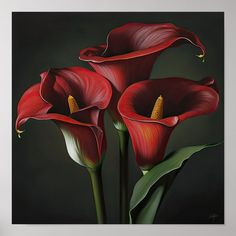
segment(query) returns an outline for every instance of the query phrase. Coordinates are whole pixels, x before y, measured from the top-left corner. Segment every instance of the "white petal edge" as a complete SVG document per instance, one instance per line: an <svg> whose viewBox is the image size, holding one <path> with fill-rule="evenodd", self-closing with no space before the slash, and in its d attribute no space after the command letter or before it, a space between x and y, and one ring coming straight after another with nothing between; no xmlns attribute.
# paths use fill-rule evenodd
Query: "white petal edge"
<svg viewBox="0 0 236 236"><path fill-rule="evenodd" d="M83 166L85 166L85 165L82 160L83 160L83 153L82 153L78 139L74 137L72 133L67 130L67 129L62 126L60 126L60 128L63 134L65 141L68 153L72 160L73 160L77 163Z"/></svg>

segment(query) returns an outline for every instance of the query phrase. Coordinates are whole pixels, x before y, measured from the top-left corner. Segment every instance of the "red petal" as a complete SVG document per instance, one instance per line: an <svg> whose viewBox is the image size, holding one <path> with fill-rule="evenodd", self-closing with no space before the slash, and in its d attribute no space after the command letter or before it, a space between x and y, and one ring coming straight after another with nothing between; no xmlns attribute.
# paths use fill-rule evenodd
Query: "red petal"
<svg viewBox="0 0 236 236"><path fill-rule="evenodd" d="M166 48L176 45L175 42L181 43L188 42L201 49L202 56L205 54L205 48L198 38L195 34L180 28L179 28L172 24L153 24L129 23L111 31L108 36L106 48L104 44L97 47L87 48L80 52L80 59L86 61L100 74L107 78L113 84L113 95L110 107L111 110L115 119L122 120L117 110L117 104L120 96L129 85L139 81L148 79L150 75L153 65L158 55Z"/></svg>
<svg viewBox="0 0 236 236"><path fill-rule="evenodd" d="M86 69L79 67L69 67L71 68L57 69L52 69L47 72L42 73L41 76L42 80L41 85L41 94L43 98L54 106L60 113L63 111L68 111L68 106L67 99L70 94L75 98L78 103L81 110L91 106L95 106L101 109L106 108L109 102L111 96L111 92L110 85L103 77L96 73Z"/></svg>
<svg viewBox="0 0 236 236"><path fill-rule="evenodd" d="M28 89L23 95L20 100L18 104L18 114L16 122L16 130L20 130L20 127L30 118L34 118L38 116L45 115L52 106L41 98L39 91L40 87L40 84L36 84Z"/></svg>
<svg viewBox="0 0 236 236"><path fill-rule="evenodd" d="M90 165L96 165L100 163L102 153L103 153L106 147L105 142L105 137L103 129L103 124L100 120L104 117L103 116L98 118L99 120L100 127L96 125L88 124L77 121L67 116L59 114L53 113L47 113L41 114L29 117L26 119L32 118L38 120L54 120L58 124L60 128L65 130L70 133L71 137L73 137L75 143L77 141L77 149L79 145L81 150L80 150L82 154L84 159L83 161L83 165L89 161ZM71 152L68 147L68 143L66 143L68 151L73 160L75 156L71 156ZM78 158L75 161L79 163ZM74 147L76 151L76 146L74 146Z"/></svg>
<svg viewBox="0 0 236 236"><path fill-rule="evenodd" d="M103 131L96 127L91 127L78 125L68 124L70 123L57 122L63 133L65 140L68 152L71 158L78 163L84 166L92 168L95 167L101 163L102 154L103 150L102 151L103 137Z"/></svg>
<svg viewBox="0 0 236 236"><path fill-rule="evenodd" d="M167 143L170 135L174 127L168 127L161 125L157 123L146 123L128 119L123 117L125 123L129 131L131 138L134 150L136 157L137 165L144 170L148 170L149 169L158 163L162 160L164 156Z"/></svg>
<svg viewBox="0 0 236 236"><path fill-rule="evenodd" d="M142 56L148 55L152 53L159 52L169 47L179 40L189 42L200 49L203 56L205 55L205 48L197 36L193 33L169 23L161 24L128 23L120 27L113 29L108 35L107 44L104 52L104 45L97 47L91 48L87 48L81 51L80 55L80 59L94 62L99 63L107 61L113 61L129 59Z"/></svg>
<svg viewBox="0 0 236 236"><path fill-rule="evenodd" d="M66 141L69 154L73 149L72 153L76 150L81 152L77 156L77 162L81 162L79 158L82 158L83 165L93 167L99 164L106 145L103 121L104 110L108 106L112 93L111 87L108 81L96 73L88 70L76 67L59 70L60 69L54 69L42 74L42 79L41 83L34 86L25 92L20 101L18 107L18 115L16 123L16 129L18 129L30 118L41 120L54 120L61 128L64 131L63 134L73 138L74 148L70 149L70 143ZM67 99L70 94L75 97L80 106L82 106L77 113L72 114L71 117L66 116L68 108ZM70 157L75 159L75 155ZM56 111L58 113L52 113Z"/></svg>
<svg viewBox="0 0 236 236"><path fill-rule="evenodd" d="M215 111L218 105L219 97L217 92L210 87L198 83L201 83L190 80L181 78L166 78L164 79L148 80L139 82L132 85L124 92L119 102L118 108L121 115L130 119L153 123L159 123L168 126L173 126L177 124L178 119L183 120L193 116L205 114ZM164 98L164 119L158 120L154 120L150 118L150 115L156 100L161 94Z"/></svg>
<svg viewBox="0 0 236 236"><path fill-rule="evenodd" d="M219 98L218 93L210 87L215 83L204 80L197 82L191 80L180 78L167 78L165 79L147 80L136 83L127 88L123 94L118 104L118 109L130 133L138 164L144 169L148 169L159 162L163 159L165 149L170 135L174 127L180 122L191 117L203 115L213 112L217 109ZM159 95L162 95L164 99L164 118L160 120L155 120L150 118L150 115L156 100Z"/></svg>
<svg viewBox="0 0 236 236"><path fill-rule="evenodd" d="M115 118L119 120L120 116L117 110L117 104L121 94L129 85L134 83L138 81L144 80L148 78L151 72L152 67L157 56L157 55L153 54L155 55L151 55L143 57L135 58L131 60L101 63L97 64L98 63L88 63L93 67L95 71L102 75L110 81L112 85L113 90L111 102L109 106Z"/></svg>

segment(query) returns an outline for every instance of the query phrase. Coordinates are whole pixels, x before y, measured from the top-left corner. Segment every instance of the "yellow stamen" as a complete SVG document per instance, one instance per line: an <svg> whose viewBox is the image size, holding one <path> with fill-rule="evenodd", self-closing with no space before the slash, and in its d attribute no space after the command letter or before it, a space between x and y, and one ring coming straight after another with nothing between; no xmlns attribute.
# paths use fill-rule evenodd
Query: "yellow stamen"
<svg viewBox="0 0 236 236"><path fill-rule="evenodd" d="M68 103L70 111L70 115L71 114L75 113L79 111L79 107L74 97L70 95L68 97Z"/></svg>
<svg viewBox="0 0 236 236"><path fill-rule="evenodd" d="M157 99L153 108L151 116L151 119L156 119L158 120L163 118L163 97L160 95Z"/></svg>
<svg viewBox="0 0 236 236"><path fill-rule="evenodd" d="M18 138L21 138L21 134L25 131L22 131L17 129L16 131L17 133Z"/></svg>

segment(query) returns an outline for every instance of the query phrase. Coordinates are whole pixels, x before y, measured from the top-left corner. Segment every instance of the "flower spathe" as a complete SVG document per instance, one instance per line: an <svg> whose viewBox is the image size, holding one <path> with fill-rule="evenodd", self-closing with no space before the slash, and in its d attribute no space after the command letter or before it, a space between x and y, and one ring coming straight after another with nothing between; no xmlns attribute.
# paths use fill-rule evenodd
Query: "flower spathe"
<svg viewBox="0 0 236 236"><path fill-rule="evenodd" d="M60 69L52 69L41 74L41 82L29 88L22 96L18 104L18 114L16 122L16 129L19 134L22 127L29 118L40 120L53 120L60 128L64 136L68 152L71 158L78 163L87 167L94 168L100 165L106 146L103 120L104 112L108 105L112 94L112 90L108 81L100 75L96 73L80 67L71 67Z"/></svg>
<svg viewBox="0 0 236 236"><path fill-rule="evenodd" d="M202 115L205 115L215 111L218 106L219 96L217 91L215 88L215 80L209 77L199 81L194 81L182 78L168 78L142 81L134 84L127 88L121 97L118 105L118 109L129 131L131 138L137 162L141 169L148 170L158 163L163 159L167 143L173 129L181 122L189 118ZM160 119L156 119L150 118L156 100L161 94L163 98L163 117Z"/></svg>
<svg viewBox="0 0 236 236"><path fill-rule="evenodd" d="M200 49L200 58L204 57L205 53L205 48L197 36L193 33L169 23L159 24L129 23L120 27L113 29L108 35L106 44L98 46L83 49L80 53L80 59L87 62L100 74L107 78L112 83L113 93L111 101L109 106L114 120L117 121L122 121L122 120L117 110L117 104L121 95L128 86L139 81L148 79L150 75L153 65L158 55L166 49L172 46L176 46L185 43L190 43Z"/></svg>

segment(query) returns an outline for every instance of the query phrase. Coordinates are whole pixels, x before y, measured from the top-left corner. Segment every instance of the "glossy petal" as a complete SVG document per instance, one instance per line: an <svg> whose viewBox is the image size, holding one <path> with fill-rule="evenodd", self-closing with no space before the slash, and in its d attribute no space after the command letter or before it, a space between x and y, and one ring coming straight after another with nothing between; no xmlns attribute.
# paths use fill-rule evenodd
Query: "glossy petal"
<svg viewBox="0 0 236 236"><path fill-rule="evenodd" d="M53 105L53 111L58 112L62 114L69 114L69 109L67 99L69 95L72 95L79 104L79 113L72 115L76 118L77 116L79 120L82 120L87 123L96 122L98 115L96 111L103 109L107 107L109 103L111 94L110 92L110 85L105 81L103 77L96 73L80 67L69 67L71 68L57 69L52 69L47 72L41 74L42 81L41 84L41 94L43 99L47 101Z"/></svg>
<svg viewBox="0 0 236 236"><path fill-rule="evenodd" d="M29 118L33 118L42 115L46 114L52 106L52 105L42 99L40 95L40 84L36 84L29 88L23 95L20 100L18 104L18 114L15 127L16 127L16 130L20 130L20 128Z"/></svg>
<svg viewBox="0 0 236 236"><path fill-rule="evenodd" d="M114 120L122 120L117 110L117 104L120 97L124 90L130 85L139 81L148 79L150 75L153 65L158 55L164 50L172 46L176 46L182 43L190 43L197 47L201 50L201 55L205 56L205 47L194 33L187 31L172 24L154 24L130 23L112 30L109 34L107 40L107 44L85 49L80 52L80 59L86 61L100 74L107 78L113 84L113 95L110 107Z"/></svg>
<svg viewBox="0 0 236 236"><path fill-rule="evenodd" d="M109 106L114 120L122 120L117 110L117 104L120 97L123 92L129 85L142 80L149 78L153 65L157 56L158 55L154 55L144 56L146 57L135 58L131 60L113 62L99 63L100 64L88 62L94 69L98 73L102 75L110 81L112 85L113 93L111 102Z"/></svg>
<svg viewBox="0 0 236 236"><path fill-rule="evenodd" d="M133 58L143 56L154 53L159 52L171 46L175 43L180 40L184 43L188 42L199 48L201 51L200 55L205 56L205 48L198 37L193 33L184 29L169 23L158 24L130 23L114 29L108 34L107 41L107 45L101 45L97 47L87 48L81 51L80 57L82 60L95 62L100 63L110 61L124 60Z"/></svg>
<svg viewBox="0 0 236 236"><path fill-rule="evenodd" d="M16 122L16 129L19 130L22 125L30 118L38 120L52 120L56 122L62 131L66 142L68 152L73 160L82 165L93 168L101 162L102 155L105 150L106 144L103 121L104 110L105 110L109 103L112 93L111 87L108 81L96 73L79 67L71 67L73 68L57 69L53 69L41 74L41 84L34 85L25 92L18 105L18 116ZM67 99L69 95L73 95L80 105L79 111L73 114L69 114L69 109Z"/></svg>
<svg viewBox="0 0 236 236"><path fill-rule="evenodd" d="M139 165L142 169L149 169L163 159L164 154L169 137L174 128L180 122L192 117L209 114L217 109L219 98L217 91L212 88L215 81L211 78L205 79L197 82L181 78L165 78L167 79L148 80L139 82L132 85L124 92L119 102L118 107L120 113L130 133L137 161ZM160 94L164 97L164 114L163 119L157 120L151 119L150 116L155 101Z"/></svg>
<svg viewBox="0 0 236 236"><path fill-rule="evenodd" d="M102 160L102 155L105 150L102 147L104 136L103 138L104 132L96 126L90 127L83 126L79 125L74 125L66 123L58 122L58 124L64 136L68 152L71 158L80 165L92 168L96 167Z"/></svg>

